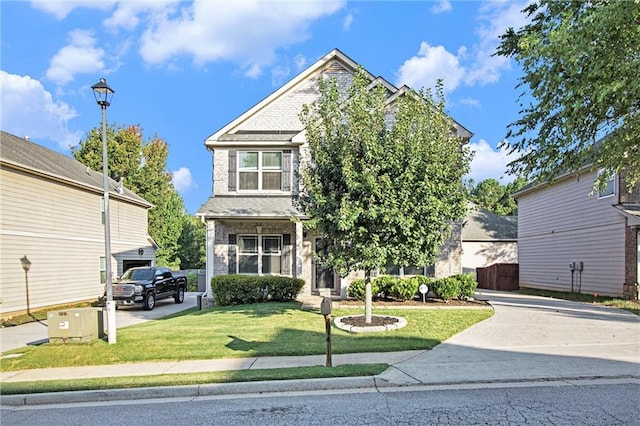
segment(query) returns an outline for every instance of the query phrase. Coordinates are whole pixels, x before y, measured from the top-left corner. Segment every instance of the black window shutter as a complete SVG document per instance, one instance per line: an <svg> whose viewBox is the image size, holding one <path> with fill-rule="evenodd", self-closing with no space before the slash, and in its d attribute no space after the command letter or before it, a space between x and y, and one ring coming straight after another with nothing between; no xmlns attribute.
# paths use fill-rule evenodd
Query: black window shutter
<svg viewBox="0 0 640 426"><path fill-rule="evenodd" d="M283 243L281 262L281 268L283 275L292 275L292 257L293 248L291 244L291 234L282 234L282 245Z"/></svg>
<svg viewBox="0 0 640 426"><path fill-rule="evenodd" d="M291 150L284 150L282 158L282 176L281 191L291 191L291 183L292 161L292 157Z"/></svg>
<svg viewBox="0 0 640 426"><path fill-rule="evenodd" d="M236 191L236 151L231 150L229 151L228 166L228 191Z"/></svg>
<svg viewBox="0 0 640 426"><path fill-rule="evenodd" d="M236 234L229 234L228 239L228 274L235 274L237 270L237 238Z"/></svg>

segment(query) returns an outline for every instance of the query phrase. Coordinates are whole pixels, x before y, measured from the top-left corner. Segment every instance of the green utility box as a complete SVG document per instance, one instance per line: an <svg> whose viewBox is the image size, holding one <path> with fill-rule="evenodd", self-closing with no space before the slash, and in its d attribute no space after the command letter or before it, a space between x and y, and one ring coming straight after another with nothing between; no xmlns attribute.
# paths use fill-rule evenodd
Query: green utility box
<svg viewBox="0 0 640 426"><path fill-rule="evenodd" d="M102 309L96 308L75 308L66 310L52 311L48 312L47 320L49 341L51 343L76 343L89 342L104 337L103 316Z"/></svg>

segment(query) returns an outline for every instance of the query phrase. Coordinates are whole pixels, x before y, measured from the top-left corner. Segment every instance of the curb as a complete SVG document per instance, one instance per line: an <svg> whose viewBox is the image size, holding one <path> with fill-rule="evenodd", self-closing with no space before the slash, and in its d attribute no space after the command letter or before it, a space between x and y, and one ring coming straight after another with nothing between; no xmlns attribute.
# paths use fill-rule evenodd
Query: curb
<svg viewBox="0 0 640 426"><path fill-rule="evenodd" d="M213 396L241 394L262 394L284 392L313 391L365 388L376 388L376 381L374 376L366 376L362 377L334 378L249 382L195 385L140 388L58 392L50 393L6 395L0 395L0 406L24 406L67 403L100 402L142 399L169 398L190 398L206 396Z"/></svg>

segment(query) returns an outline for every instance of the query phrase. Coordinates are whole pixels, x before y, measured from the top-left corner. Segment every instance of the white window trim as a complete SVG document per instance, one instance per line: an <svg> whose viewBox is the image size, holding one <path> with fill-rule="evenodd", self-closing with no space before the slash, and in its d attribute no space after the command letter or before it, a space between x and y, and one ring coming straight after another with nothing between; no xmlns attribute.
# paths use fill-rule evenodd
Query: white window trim
<svg viewBox="0 0 640 426"><path fill-rule="evenodd" d="M252 192L275 193L283 193L286 191L282 191L283 167L284 152L281 150L265 150L239 150L236 159L237 163L236 172L237 192ZM280 180L281 184L279 189L263 189L263 172L279 172L281 178ZM258 189L240 189L241 184L240 173L249 173L250 172L258 174ZM263 153L280 153L280 167L279 169L263 167ZM258 153L258 162L257 169L250 168L241 168L241 157L243 153Z"/></svg>
<svg viewBox="0 0 640 426"><path fill-rule="evenodd" d="M282 234L238 234L237 238L238 244L238 249L236 253L236 273L240 274L249 275L267 276L270 275L281 275L281 272L277 273L270 273L266 274L262 272L263 266L263 256L267 255L272 256L276 256L282 259L283 251ZM258 273L254 273L240 272L240 256L257 256ZM240 240L244 237L257 237L257 253L244 253L240 251ZM280 248L277 254L275 253L265 253L263 249L263 238L268 237L278 238Z"/></svg>
<svg viewBox="0 0 640 426"><path fill-rule="evenodd" d="M617 176L614 172L613 174L607 181L611 180L613 185L613 192L609 193L603 195L599 189L598 191L598 199L603 199L615 196L617 193L617 181L616 176ZM605 172L603 169L599 169L597 175L598 177Z"/></svg>

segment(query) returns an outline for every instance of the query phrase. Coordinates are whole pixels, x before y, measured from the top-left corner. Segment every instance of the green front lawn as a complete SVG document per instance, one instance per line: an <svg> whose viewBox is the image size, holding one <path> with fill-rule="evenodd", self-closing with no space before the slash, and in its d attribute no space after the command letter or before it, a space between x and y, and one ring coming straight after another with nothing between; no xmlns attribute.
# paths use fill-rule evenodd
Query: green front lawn
<svg viewBox="0 0 640 426"><path fill-rule="evenodd" d="M151 321L117 330L117 344L111 345L103 340L85 344L47 344L16 349L7 353L22 353L21 357L3 358L0 365L2 371L42 368L161 361L277 356L323 355L326 350L325 319L318 311L302 310L299 302L219 307L199 311L191 309L169 318ZM378 333L350 334L334 327L332 333L332 350L333 354L346 353L397 351L420 349L430 349L455 334L493 315L493 309L484 309L384 309L383 315L402 316L408 320L408 325L400 330ZM361 309L334 309L333 317L363 313Z"/></svg>

